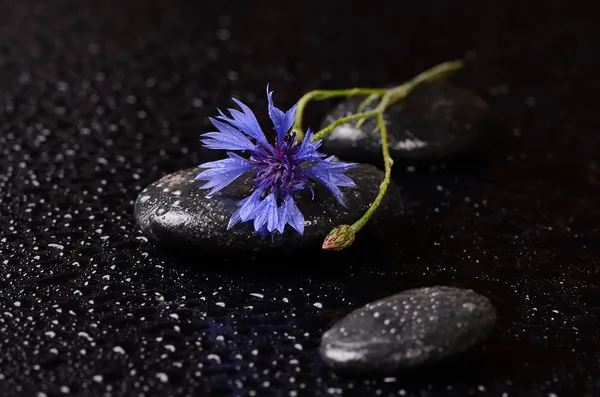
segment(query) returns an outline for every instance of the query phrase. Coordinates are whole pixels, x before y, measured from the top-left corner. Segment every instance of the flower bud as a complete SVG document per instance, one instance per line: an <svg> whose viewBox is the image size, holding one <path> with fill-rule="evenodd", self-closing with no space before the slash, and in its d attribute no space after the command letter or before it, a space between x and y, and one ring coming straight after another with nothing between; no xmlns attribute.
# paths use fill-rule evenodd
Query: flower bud
<svg viewBox="0 0 600 397"><path fill-rule="evenodd" d="M341 250L351 245L354 241L355 237L355 233L349 225L341 225L334 228L326 237L322 246L322 249L327 250Z"/></svg>

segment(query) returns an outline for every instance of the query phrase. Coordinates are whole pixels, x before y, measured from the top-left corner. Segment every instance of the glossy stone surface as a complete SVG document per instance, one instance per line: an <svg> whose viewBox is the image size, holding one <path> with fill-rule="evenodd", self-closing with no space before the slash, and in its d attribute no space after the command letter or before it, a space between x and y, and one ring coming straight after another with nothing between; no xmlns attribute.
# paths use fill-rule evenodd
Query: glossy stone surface
<svg viewBox="0 0 600 397"><path fill-rule="evenodd" d="M262 239L255 233L251 222L242 223L227 231L227 226L231 215L238 209L237 202L251 194L254 185L241 177L209 199L206 195L207 191L199 188L205 183L193 180L201 170L197 168L186 169L166 176L151 184L140 193L135 205L135 218L143 233L153 240L171 246L223 252L268 250L281 249L289 251L302 248L320 248L325 237L336 226L343 224L352 224L364 214L377 194L384 174L373 166L359 164L345 174L353 179L358 188L341 188L345 195L346 208L339 204L329 191L320 185L315 186L315 200L309 190L301 192L298 197L298 207L305 217L305 230L303 236L288 227L282 235L276 234L273 242L270 238ZM399 216L402 203L399 190L395 184L391 184L384 200L375 213L367 229L374 228Z"/></svg>
<svg viewBox="0 0 600 397"><path fill-rule="evenodd" d="M491 333L496 320L496 310L488 299L471 290L440 286L409 290L368 304L354 311L337 323L323 335L320 347L320 354L327 364L337 371L361 373L376 373L393 374L401 370L438 362L453 355L464 352L471 347L480 343Z"/></svg>
<svg viewBox="0 0 600 397"><path fill-rule="evenodd" d="M465 89L453 86L445 82L438 82L420 86L405 99L391 106L384 114L384 120L388 133L388 144L391 155L398 164L410 160L438 160L462 153L473 147L476 142L490 132L485 130L489 107L485 101L475 94ZM367 119L358 129L356 121L338 126L324 141L323 148L328 152L336 155L344 160L365 161L376 164L381 163L381 135L373 132L377 127L375 118ZM365 97L352 97L336 106L324 119L321 129L338 119L357 113L359 105ZM375 109L377 100L366 106L365 111Z"/></svg>

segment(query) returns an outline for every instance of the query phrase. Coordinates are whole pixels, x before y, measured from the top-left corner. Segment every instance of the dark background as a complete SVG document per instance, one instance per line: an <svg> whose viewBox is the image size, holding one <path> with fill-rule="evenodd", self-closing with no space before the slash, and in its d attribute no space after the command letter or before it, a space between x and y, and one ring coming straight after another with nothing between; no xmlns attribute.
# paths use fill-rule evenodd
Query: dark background
<svg viewBox="0 0 600 397"><path fill-rule="evenodd" d="M107 395L402 396L600 396L599 269L600 246L598 97L597 12L561 2L412 1L376 2L192 1L159 1L1 0L0 11L0 394L4 396ZM480 150L460 159L411 171L398 164L395 180L404 190L406 211L379 246L357 244L351 253L269 261L272 271L246 257L180 259L145 241L134 223L132 205L141 189L167 173L199 164L210 156L199 147L198 135L208 130L207 119L236 96L249 103L266 123L265 85L271 83L278 104L286 109L308 89L387 85L400 82L437 63L454 58L468 58L468 68L452 80L480 94L491 104L497 132ZM499 309L498 327L485 349L447 365L379 380L339 377L325 367L316 351L321 333L344 313L369 301L408 288L442 283L472 288L489 297ZM316 128L330 103L311 106L308 121Z"/></svg>

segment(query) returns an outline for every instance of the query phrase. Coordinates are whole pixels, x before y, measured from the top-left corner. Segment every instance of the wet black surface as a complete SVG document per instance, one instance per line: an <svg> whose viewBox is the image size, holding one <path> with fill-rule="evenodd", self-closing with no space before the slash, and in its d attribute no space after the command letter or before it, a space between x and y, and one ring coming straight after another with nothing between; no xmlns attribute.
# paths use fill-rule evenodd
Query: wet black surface
<svg viewBox="0 0 600 397"><path fill-rule="evenodd" d="M594 41L599 29L593 11L553 0L538 8L533 2L466 2L460 5L437 1L402 3L304 3L297 8L274 1L237 3L185 1L4 1L0 2L0 270L0 394L4 396L57 395L208 395L481 396L593 396L600 390L599 285L600 234L597 94L600 87ZM353 251L287 261L252 264L246 258L193 260L162 251L144 240L133 222L133 202L142 188L164 175L216 156L199 149L198 135L208 129L207 118L235 96L265 110L264 88L268 81L284 108L309 89L360 86L386 86L408 78L437 63L458 56L471 60L455 82L482 95L491 106L500 135L482 151L446 164L396 170L407 204L404 218L389 230L390 243L375 262L371 246L358 243ZM438 284L466 287L488 296L499 310L496 330L483 350L446 365L389 379L369 380L333 375L317 356L320 333L348 311L367 302L409 288ZM312 105L307 121L316 126L331 104Z"/></svg>

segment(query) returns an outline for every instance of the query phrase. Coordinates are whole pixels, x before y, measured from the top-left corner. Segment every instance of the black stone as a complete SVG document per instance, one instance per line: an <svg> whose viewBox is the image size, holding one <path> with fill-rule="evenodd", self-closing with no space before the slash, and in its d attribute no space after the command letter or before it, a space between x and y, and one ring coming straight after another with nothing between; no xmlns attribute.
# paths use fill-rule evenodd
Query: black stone
<svg viewBox="0 0 600 397"><path fill-rule="evenodd" d="M390 153L394 160L400 162L427 160L438 160L462 153L474 146L485 133L485 126L489 109L485 101L472 92L441 82L422 85L403 100L391 106L384 114L384 120L388 133L388 142ZM356 122L347 123L338 127L324 140L323 147L324 152L334 154L344 160L360 161L378 165L382 164L381 155L381 141L379 133L372 133L376 128L375 117L365 121L360 127L356 129ZM356 113L363 97L353 97L339 104L323 119L322 128L343 117ZM364 110L371 110L376 106L377 102L373 102Z"/></svg>
<svg viewBox="0 0 600 397"><path fill-rule="evenodd" d="M336 370L363 373L379 372L389 373L422 365L435 363L449 356L463 352L484 339L493 329L496 318L496 311L488 299L470 290L441 286L409 290L377 301L356 310L341 320L323 335L320 348L320 353L325 362Z"/></svg>
<svg viewBox="0 0 600 397"><path fill-rule="evenodd" d="M347 209L338 203L329 191L318 184L315 188L315 198L311 201L311 192L307 190L299 193L298 206L306 218L304 236L300 235L288 226L282 235L276 234L273 242L270 237L262 239L254 231L251 222L239 224L227 231L227 227L230 217L237 208L237 202L251 194L252 184L241 177L211 198L206 198L207 190L199 188L205 183L193 180L201 171L197 168L186 169L166 176L150 185L141 192L136 200L134 212L135 218L143 233L153 240L172 246L192 246L211 251L237 250L244 251L252 251L278 248L283 250L304 247L321 247L324 238L332 228L341 224L351 224L362 216L376 196L384 174L374 166L360 164L346 173L355 181L357 188L343 188ZM383 202L365 228L371 228L400 213L401 203L400 193L397 186L391 183Z"/></svg>

